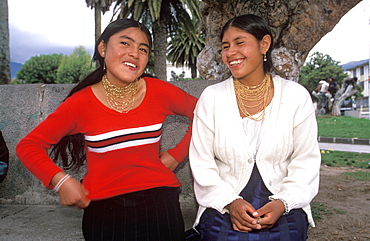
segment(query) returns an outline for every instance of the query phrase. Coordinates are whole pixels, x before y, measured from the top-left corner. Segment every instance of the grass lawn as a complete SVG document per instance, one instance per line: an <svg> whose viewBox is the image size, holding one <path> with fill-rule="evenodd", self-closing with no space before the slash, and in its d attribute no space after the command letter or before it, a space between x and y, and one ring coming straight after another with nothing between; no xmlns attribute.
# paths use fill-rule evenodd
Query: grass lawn
<svg viewBox="0 0 370 241"><path fill-rule="evenodd" d="M325 165L335 167L344 167L346 166L356 168L370 169L370 154L364 153L360 153L346 152L331 150L322 150L321 153L322 160L322 164Z"/></svg>
<svg viewBox="0 0 370 241"><path fill-rule="evenodd" d="M357 118L346 116L333 117L333 116L326 115L317 117L318 126L319 130L319 136L324 137L338 137L349 138L370 139L370 120L362 118ZM322 150L321 153L322 160L322 164L325 165L335 167L342 167L346 166L354 168L370 169L370 154L362 153L345 152L332 150ZM350 175L355 178L362 180L370 180L370 173L356 172L354 173L347 173L344 175Z"/></svg>
<svg viewBox="0 0 370 241"><path fill-rule="evenodd" d="M318 127L318 135L321 137L336 137L349 138L370 139L370 120L362 118L357 118L346 116L333 117L333 116L326 115L317 117ZM370 181L370 172L364 170L366 169L370 169L370 154L362 153L345 152L332 150L322 150L321 153L322 161L322 165L325 165L333 167L350 167L358 170L350 172L345 172L341 174L350 178L363 181ZM345 213L345 211L326 207L323 203L311 202L314 219L318 220L321 219L323 215L329 216L335 213Z"/></svg>
<svg viewBox="0 0 370 241"><path fill-rule="evenodd" d="M362 118L356 118L348 116L343 116L335 117L327 115L323 116L317 116L318 128L318 133L320 137L332 137L353 138L366 139L370 139L370 120Z"/></svg>

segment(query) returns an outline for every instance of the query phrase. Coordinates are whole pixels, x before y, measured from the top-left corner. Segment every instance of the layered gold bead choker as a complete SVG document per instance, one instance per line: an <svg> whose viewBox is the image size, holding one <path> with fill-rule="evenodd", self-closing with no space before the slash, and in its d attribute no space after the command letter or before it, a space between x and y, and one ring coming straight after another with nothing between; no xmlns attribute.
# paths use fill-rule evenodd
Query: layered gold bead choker
<svg viewBox="0 0 370 241"><path fill-rule="evenodd" d="M138 89L138 81L141 79L137 79L126 86L124 87L118 87L110 83L105 74L102 78L102 83L105 90L108 104L110 108L120 113L126 113L130 111L133 107L134 105L135 95Z"/></svg>
<svg viewBox="0 0 370 241"><path fill-rule="evenodd" d="M259 121L263 119L265 115L265 110L267 105L269 93L270 83L271 83L270 79L272 78L267 73L265 77L259 85L253 86L247 86L242 84L238 80L234 79L234 87L236 95L238 105L240 110L244 116L254 120ZM248 109L257 108L257 112L258 116L254 117L255 114L250 114Z"/></svg>

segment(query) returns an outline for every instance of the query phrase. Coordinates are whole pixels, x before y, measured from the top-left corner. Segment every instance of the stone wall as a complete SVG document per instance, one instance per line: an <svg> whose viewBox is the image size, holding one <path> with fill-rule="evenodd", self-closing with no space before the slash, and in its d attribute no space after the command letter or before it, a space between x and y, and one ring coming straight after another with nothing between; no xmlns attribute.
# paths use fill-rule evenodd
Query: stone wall
<svg viewBox="0 0 370 241"><path fill-rule="evenodd" d="M54 192L43 187L40 181L28 172L15 155L15 147L18 142L60 104L74 85L68 84L32 84L28 85L0 85L0 127L10 152L10 166L8 175L2 184L0 184L0 204L28 204L32 205L41 204L58 204L58 198ZM193 220L196 210L196 203L193 192L192 178L188 160L185 160L175 171L178 177L183 184L180 200L187 225ZM188 119L181 117L169 116L164 126L163 135L161 145L163 150L170 148L178 142L182 137L187 127ZM184 81L170 82L198 98L205 87L216 81ZM69 173L76 177L83 176L81 172L79 173Z"/></svg>

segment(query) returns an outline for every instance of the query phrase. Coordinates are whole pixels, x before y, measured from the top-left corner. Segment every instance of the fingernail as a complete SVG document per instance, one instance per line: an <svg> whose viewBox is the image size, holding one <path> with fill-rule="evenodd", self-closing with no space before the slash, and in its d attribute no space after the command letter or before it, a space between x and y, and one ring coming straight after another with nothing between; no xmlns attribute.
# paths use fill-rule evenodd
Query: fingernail
<svg viewBox="0 0 370 241"><path fill-rule="evenodd" d="M255 212L251 215L256 216L258 215L258 212Z"/></svg>

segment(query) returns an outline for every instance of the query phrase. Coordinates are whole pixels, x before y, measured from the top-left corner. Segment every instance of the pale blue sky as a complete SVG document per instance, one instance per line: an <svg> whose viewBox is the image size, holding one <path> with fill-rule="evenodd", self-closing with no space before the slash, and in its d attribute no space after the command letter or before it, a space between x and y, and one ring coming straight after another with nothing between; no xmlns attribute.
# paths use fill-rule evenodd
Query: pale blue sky
<svg viewBox="0 0 370 241"><path fill-rule="evenodd" d="M370 58L370 0L363 0L345 15L334 28L334 29L323 37L310 52L309 56L314 52L318 51L319 52L330 55L334 60L339 61L343 64L353 61L364 60Z"/></svg>
<svg viewBox="0 0 370 241"><path fill-rule="evenodd" d="M16 62L23 63L31 57L35 55L57 53L68 54L72 53L73 49L80 45L85 46L92 55L94 42L94 11L86 7L85 0L8 0L9 10L10 43L11 59L12 62ZM368 59L370 56L370 0L364 0L346 14L332 31L322 38L320 42L313 48L310 54L316 51L329 55L335 60L339 61L343 64L353 61ZM104 15L102 27L104 29L112 15L111 11Z"/></svg>

